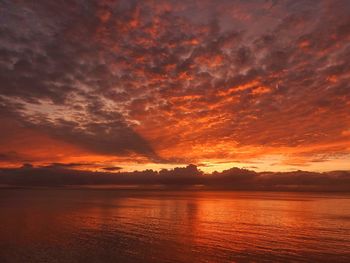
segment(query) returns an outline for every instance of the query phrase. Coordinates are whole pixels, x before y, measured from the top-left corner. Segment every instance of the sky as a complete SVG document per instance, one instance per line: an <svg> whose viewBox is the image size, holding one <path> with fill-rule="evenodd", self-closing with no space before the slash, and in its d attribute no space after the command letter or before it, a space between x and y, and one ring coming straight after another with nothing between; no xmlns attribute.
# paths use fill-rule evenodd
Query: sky
<svg viewBox="0 0 350 263"><path fill-rule="evenodd" d="M265 0L168 0L160 1L106 0L38 1L16 0L0 0L0 168L64 166L91 171L127 171L181 167L194 164L204 172L222 171L232 167L245 168L259 172L303 170L321 172L335 170L350 170L350 1L344 0Z"/></svg>

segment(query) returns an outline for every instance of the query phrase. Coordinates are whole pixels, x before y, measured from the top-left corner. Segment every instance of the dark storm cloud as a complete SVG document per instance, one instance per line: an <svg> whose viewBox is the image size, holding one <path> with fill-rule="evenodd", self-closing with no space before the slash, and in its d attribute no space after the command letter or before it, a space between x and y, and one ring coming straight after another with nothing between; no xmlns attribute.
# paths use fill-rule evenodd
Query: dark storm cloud
<svg viewBox="0 0 350 263"><path fill-rule="evenodd" d="M98 114L98 119L94 122L90 120L86 123L82 123L74 121L69 121L62 119L57 119L53 122L38 117L34 118L40 122L33 125L29 123L26 125L45 130L54 138L65 141L70 143L79 145L94 152L104 154L121 155L126 154L131 151L143 154L156 162L162 160L157 157L150 145L139 135L128 126L114 113L99 113ZM111 115L112 119L110 120L101 117L102 114Z"/></svg>

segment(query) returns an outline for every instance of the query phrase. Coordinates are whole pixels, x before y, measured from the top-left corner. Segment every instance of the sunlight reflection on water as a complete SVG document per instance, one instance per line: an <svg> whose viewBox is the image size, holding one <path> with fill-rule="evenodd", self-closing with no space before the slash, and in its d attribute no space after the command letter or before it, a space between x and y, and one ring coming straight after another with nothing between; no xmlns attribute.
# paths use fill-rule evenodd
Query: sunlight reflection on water
<svg viewBox="0 0 350 263"><path fill-rule="evenodd" d="M71 190L60 189L14 190L2 189L0 193L0 262L230 262L263 261L332 262L350 262L350 195L340 194L274 193L266 192L220 192L198 191L152 191L130 190Z"/></svg>

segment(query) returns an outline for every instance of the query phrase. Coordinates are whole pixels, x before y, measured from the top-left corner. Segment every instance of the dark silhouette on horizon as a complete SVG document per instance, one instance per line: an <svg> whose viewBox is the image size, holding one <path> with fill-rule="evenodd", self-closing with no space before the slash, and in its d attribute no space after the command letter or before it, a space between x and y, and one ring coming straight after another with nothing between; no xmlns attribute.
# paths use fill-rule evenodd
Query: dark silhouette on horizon
<svg viewBox="0 0 350 263"><path fill-rule="evenodd" d="M64 164L54 163L50 165L38 167L34 167L30 164L23 164L23 166L18 168L6 168L0 169L0 184L10 186L52 186L85 185L136 185L143 186L160 185L166 187L182 187L200 186L204 188L217 189L248 190L266 190L289 191L350 191L350 171L336 171L319 173L315 172L298 171L286 172L257 172L247 169L233 168L219 172L214 172L210 174L206 174L195 165L191 164L186 167L179 167L172 169L163 169L159 171L150 170L127 172L121 172L119 167L104 169L104 172L90 171L74 169L72 168L79 168L80 164Z"/></svg>

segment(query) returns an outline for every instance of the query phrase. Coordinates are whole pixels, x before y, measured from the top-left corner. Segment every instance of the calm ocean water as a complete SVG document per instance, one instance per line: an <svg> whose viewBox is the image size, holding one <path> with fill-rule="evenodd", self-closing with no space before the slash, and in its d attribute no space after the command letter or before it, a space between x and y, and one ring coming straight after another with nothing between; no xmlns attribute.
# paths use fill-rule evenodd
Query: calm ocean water
<svg viewBox="0 0 350 263"><path fill-rule="evenodd" d="M350 195L344 194L245 192L174 191L109 190L22 189L1 189L0 194L0 262L169 262L332 262L350 262Z"/></svg>

